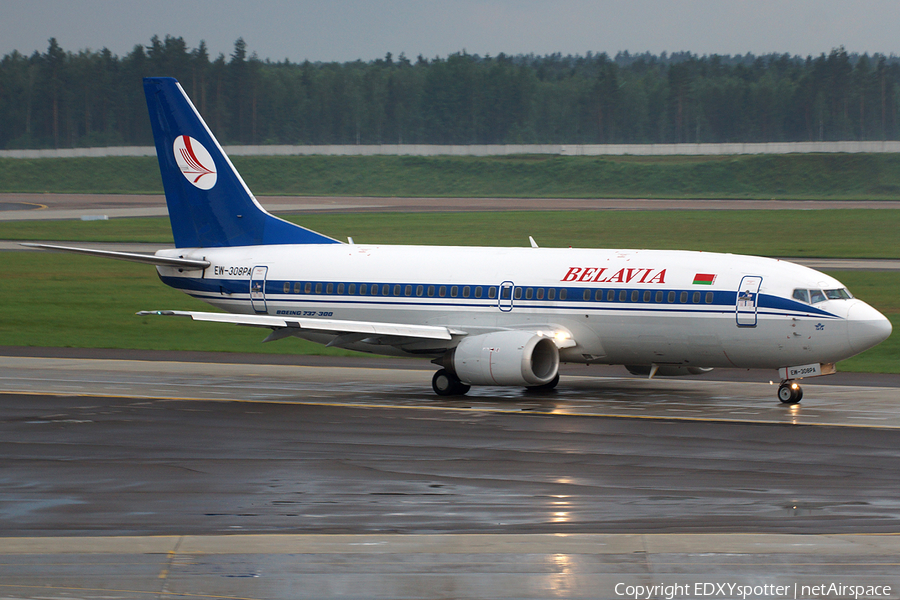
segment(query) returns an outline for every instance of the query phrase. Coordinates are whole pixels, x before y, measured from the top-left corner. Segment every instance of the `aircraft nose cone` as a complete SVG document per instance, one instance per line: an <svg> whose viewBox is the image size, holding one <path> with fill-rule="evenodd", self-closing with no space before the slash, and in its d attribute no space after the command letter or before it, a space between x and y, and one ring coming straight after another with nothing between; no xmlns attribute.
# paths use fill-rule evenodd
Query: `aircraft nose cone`
<svg viewBox="0 0 900 600"><path fill-rule="evenodd" d="M848 341L852 349L858 353L868 349L880 343L888 338L892 331L892 326L889 320L878 311L867 304L860 301L852 306L848 313Z"/></svg>

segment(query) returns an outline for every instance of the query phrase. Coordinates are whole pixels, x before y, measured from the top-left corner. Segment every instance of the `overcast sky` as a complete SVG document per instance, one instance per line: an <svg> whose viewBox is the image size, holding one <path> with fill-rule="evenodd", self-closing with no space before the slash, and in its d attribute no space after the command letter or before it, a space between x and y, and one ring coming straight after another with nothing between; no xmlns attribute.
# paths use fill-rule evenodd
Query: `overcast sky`
<svg viewBox="0 0 900 600"><path fill-rule="evenodd" d="M464 50L473 54L584 54L588 52L659 52L689 51L699 54L785 53L814 56L842 45L850 52L900 54L900 0L335 0L0 0L0 56L15 50L27 54L46 51L48 38L55 37L66 51L108 48L121 57L138 44L148 44L153 34L182 36L190 49L205 40L212 56L231 53L236 39L243 36L250 50L263 59L329 61L372 60L388 53L431 58Z"/></svg>

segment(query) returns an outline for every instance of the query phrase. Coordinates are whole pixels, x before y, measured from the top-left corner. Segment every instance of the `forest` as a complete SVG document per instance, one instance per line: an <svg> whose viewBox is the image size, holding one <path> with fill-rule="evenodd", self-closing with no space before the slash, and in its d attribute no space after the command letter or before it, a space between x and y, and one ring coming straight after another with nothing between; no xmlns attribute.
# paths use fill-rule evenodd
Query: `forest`
<svg viewBox="0 0 900 600"><path fill-rule="evenodd" d="M839 47L819 56L762 55L628 54L482 56L460 52L444 57L410 59L402 54L367 62L301 62L262 60L239 38L231 54L211 57L204 42L190 50L182 37L153 37L148 45L138 44L121 58L106 49L69 51L50 38L46 51L27 55L14 51L0 59L0 148L48 148L153 145L141 81L144 76L176 76L222 144L569 144L900 140L900 57L856 54Z"/></svg>

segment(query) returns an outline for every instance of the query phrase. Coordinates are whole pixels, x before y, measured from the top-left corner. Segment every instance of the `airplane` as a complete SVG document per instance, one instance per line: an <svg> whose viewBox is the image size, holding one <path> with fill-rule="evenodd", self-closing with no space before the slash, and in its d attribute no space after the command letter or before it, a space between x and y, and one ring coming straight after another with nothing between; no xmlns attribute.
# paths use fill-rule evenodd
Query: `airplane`
<svg viewBox="0 0 900 600"><path fill-rule="evenodd" d="M346 243L273 216L255 198L179 83L173 78L145 78L144 87L175 245L151 255L39 244L25 245L153 264L162 282L225 312L163 310L143 311L138 315L182 316L198 321L252 326L272 330L263 342L295 337L360 352L430 358L438 366L431 388L440 396L463 395L473 386L517 386L548 391L559 383L559 363L622 364L632 373L650 377L701 374L714 368L775 369L781 374L777 397L784 404L797 404L803 396L797 379L835 373L834 364L887 340L893 328L886 316L853 295L836 278L784 260L711 252L622 249L541 248L531 239L530 247L438 247Z"/></svg>

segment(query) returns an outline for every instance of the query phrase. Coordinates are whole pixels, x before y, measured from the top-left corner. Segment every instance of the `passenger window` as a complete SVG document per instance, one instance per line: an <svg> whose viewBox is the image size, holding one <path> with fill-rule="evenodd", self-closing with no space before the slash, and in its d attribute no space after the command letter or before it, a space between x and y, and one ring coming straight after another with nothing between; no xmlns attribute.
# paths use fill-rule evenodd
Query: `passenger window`
<svg viewBox="0 0 900 600"><path fill-rule="evenodd" d="M826 297L821 290L810 290L811 302L814 304L820 302L826 301Z"/></svg>
<svg viewBox="0 0 900 600"><path fill-rule="evenodd" d="M450 289L450 293L451 297L455 297L454 298L458 296L458 286L452 286Z"/></svg>
<svg viewBox="0 0 900 600"><path fill-rule="evenodd" d="M404 290L405 294L407 297L412 295L412 285L406 285Z"/></svg>
<svg viewBox="0 0 900 600"><path fill-rule="evenodd" d="M530 300L533 298L534 293L534 289L530 287L526 289L525 294L525 299Z"/></svg>
<svg viewBox="0 0 900 600"><path fill-rule="evenodd" d="M352 283L348 285L348 294L351 295L355 295L356 291L356 284Z"/></svg>
<svg viewBox="0 0 900 600"><path fill-rule="evenodd" d="M312 288L312 283L310 282L306 282L304 286L304 293L310 294L309 293L311 292Z"/></svg>
<svg viewBox="0 0 900 600"><path fill-rule="evenodd" d="M619 293L619 301L624 303L627 299L627 291L623 290L622 289Z"/></svg>
<svg viewBox="0 0 900 600"><path fill-rule="evenodd" d="M316 283L315 289L315 293L317 294L321 294L322 292L322 283Z"/></svg>
<svg viewBox="0 0 900 600"><path fill-rule="evenodd" d="M383 284L382 286L381 295L386 296L390 295L390 285L388 284Z"/></svg>
<svg viewBox="0 0 900 600"><path fill-rule="evenodd" d="M283 286L283 293L287 294L290 293L291 286L289 282L285 282Z"/></svg>
<svg viewBox="0 0 900 600"><path fill-rule="evenodd" d="M462 294L464 298L468 298L470 295L470 287L468 286L464 286L463 288L463 292Z"/></svg>
<svg viewBox="0 0 900 600"><path fill-rule="evenodd" d="M366 295L367 293L367 284L360 284L359 291L360 295ZM376 286L373 286L373 290L374 288Z"/></svg>
<svg viewBox="0 0 900 600"><path fill-rule="evenodd" d="M683 290L680 294L680 298L679 299L680 303L687 303L688 296L688 292Z"/></svg>
<svg viewBox="0 0 900 600"><path fill-rule="evenodd" d="M400 285L394 285L393 290L393 295L396 296L400 296L401 294L401 289L402 289Z"/></svg>
<svg viewBox="0 0 900 600"><path fill-rule="evenodd" d="M661 291L657 291L655 295L655 302L658 303L662 303L663 301L663 292Z"/></svg>
<svg viewBox="0 0 900 600"><path fill-rule="evenodd" d="M589 289L585 289L583 293L583 300L588 302L591 298L591 293Z"/></svg>
<svg viewBox="0 0 900 600"><path fill-rule="evenodd" d="M714 293L712 292L707 292L705 296L705 302L708 304L712 304L714 299Z"/></svg>
<svg viewBox="0 0 900 600"><path fill-rule="evenodd" d="M650 293L652 292L648 290L644 292L643 297L643 302L650 302L652 293Z"/></svg>
<svg viewBox="0 0 900 600"><path fill-rule="evenodd" d="M326 293L328 294L332 294L334 289L334 284L332 283L328 283L326 286Z"/></svg>
<svg viewBox="0 0 900 600"><path fill-rule="evenodd" d="M633 290L631 294L631 301L634 302L638 302L639 298L639 294L638 290Z"/></svg>
<svg viewBox="0 0 900 600"><path fill-rule="evenodd" d="M695 303L700 303L701 295L700 291L695 291L692 296L692 302Z"/></svg>
<svg viewBox="0 0 900 600"><path fill-rule="evenodd" d="M554 300L556 296L556 289L554 288L549 288L547 294L548 301L549 300Z"/></svg>
<svg viewBox="0 0 900 600"><path fill-rule="evenodd" d="M598 289L595 293L594 296L595 301L599 301L598 302L603 300L603 290Z"/></svg>
<svg viewBox="0 0 900 600"><path fill-rule="evenodd" d="M483 291L481 286L476 286L475 291L475 297L480 299L482 296Z"/></svg>
<svg viewBox="0 0 900 600"><path fill-rule="evenodd" d="M488 295L489 299L495 299L497 295L497 289L494 285L488 289Z"/></svg>
<svg viewBox="0 0 900 600"><path fill-rule="evenodd" d="M795 289L792 294L792 298L808 304L810 302L808 290L804 289Z"/></svg>
<svg viewBox="0 0 900 600"><path fill-rule="evenodd" d="M416 288L416 296L422 297L424 290L424 286L420 285L419 284Z"/></svg>
<svg viewBox="0 0 900 600"><path fill-rule="evenodd" d="M429 297L433 297L435 292L435 286L431 285L429 286L428 287L428 295Z"/></svg>
<svg viewBox="0 0 900 600"><path fill-rule="evenodd" d="M538 288L536 292L536 297L539 301L540 300L544 299L545 292L544 288Z"/></svg>
<svg viewBox="0 0 900 600"><path fill-rule="evenodd" d="M293 288L293 290L295 294L299 294L300 292L301 286L299 282L295 282Z"/></svg>
<svg viewBox="0 0 900 600"><path fill-rule="evenodd" d="M559 291L559 299L562 300L566 300L567 298L567 289L564 288Z"/></svg>
<svg viewBox="0 0 900 600"><path fill-rule="evenodd" d="M343 294L345 290L345 284L343 283L339 283L337 287L337 293L339 294Z"/></svg>
<svg viewBox="0 0 900 600"><path fill-rule="evenodd" d="M446 295L446 286L440 286L438 291L439 297L445 297Z"/></svg>
<svg viewBox="0 0 900 600"><path fill-rule="evenodd" d="M675 301L675 292L673 291L669 291L667 297L667 302L670 303L674 303Z"/></svg>
<svg viewBox="0 0 900 600"><path fill-rule="evenodd" d="M522 297L522 288L520 287L516 287L515 290L514 295L515 299L521 299Z"/></svg>
<svg viewBox="0 0 900 600"><path fill-rule="evenodd" d="M612 303L615 299L615 291L613 290L609 290L607 294L607 301Z"/></svg>

